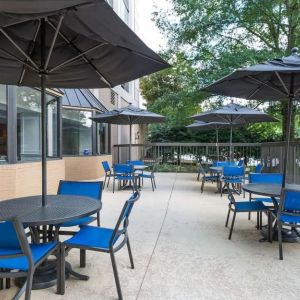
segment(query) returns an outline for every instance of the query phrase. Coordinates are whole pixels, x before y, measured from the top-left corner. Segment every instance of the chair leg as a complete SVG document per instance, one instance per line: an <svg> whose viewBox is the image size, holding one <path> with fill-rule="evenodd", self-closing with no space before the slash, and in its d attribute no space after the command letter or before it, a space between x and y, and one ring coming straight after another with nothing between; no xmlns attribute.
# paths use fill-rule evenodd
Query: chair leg
<svg viewBox="0 0 300 300"><path fill-rule="evenodd" d="M225 227L228 227L228 225L230 214L231 209L229 207L227 217L225 225Z"/></svg>
<svg viewBox="0 0 300 300"><path fill-rule="evenodd" d="M34 269L32 269L28 271L26 286L25 296L25 300L30 300L31 296L32 285L33 279Z"/></svg>
<svg viewBox="0 0 300 300"><path fill-rule="evenodd" d="M103 190L105 188L107 176L105 173L105 177L103 185Z"/></svg>
<svg viewBox="0 0 300 300"><path fill-rule="evenodd" d="M153 178L151 176L150 180L151 178L151 182L153 193L154 191L154 187Z"/></svg>
<svg viewBox="0 0 300 300"><path fill-rule="evenodd" d="M82 268L86 267L86 250L82 249L80 249L80 267Z"/></svg>
<svg viewBox="0 0 300 300"><path fill-rule="evenodd" d="M261 212L260 211L260 216L259 225L259 229L262 230L262 217L263 213Z"/></svg>
<svg viewBox="0 0 300 300"><path fill-rule="evenodd" d="M12 299L13 300L19 300L25 291L27 286L27 280L23 285L14 296Z"/></svg>
<svg viewBox="0 0 300 300"><path fill-rule="evenodd" d="M59 294L64 295L65 293L65 248L64 244L61 244L60 249L60 258L61 260L59 268L60 275L59 276L60 283L59 285L60 289Z"/></svg>
<svg viewBox="0 0 300 300"><path fill-rule="evenodd" d="M115 190L115 177L113 180L113 194Z"/></svg>
<svg viewBox="0 0 300 300"><path fill-rule="evenodd" d="M153 174L153 179L155 190L157 188L156 185L155 178Z"/></svg>
<svg viewBox="0 0 300 300"><path fill-rule="evenodd" d="M251 212L249 212L248 215L248 220L252 219L251 218ZM249 195L249 201L250 203L252 199L251 196L251 192Z"/></svg>
<svg viewBox="0 0 300 300"><path fill-rule="evenodd" d="M100 212L97 212L97 226L100 227Z"/></svg>
<svg viewBox="0 0 300 300"><path fill-rule="evenodd" d="M57 294L61 294L61 288L62 290L61 283L61 268L62 260L61 255L61 251L60 247L61 249L60 245L57 251L56 258L57 256Z"/></svg>
<svg viewBox="0 0 300 300"><path fill-rule="evenodd" d="M131 269L134 269L134 263L132 253L130 244L129 239L127 236L127 247L129 255L131 267Z"/></svg>
<svg viewBox="0 0 300 300"><path fill-rule="evenodd" d="M231 238L232 234L235 221L236 214L235 210L234 213L232 221L230 230L229 237L228 239L231 240Z"/></svg>
<svg viewBox="0 0 300 300"><path fill-rule="evenodd" d="M115 281L118 295L119 300L123 300L123 299L120 283L117 269L114 253L112 252L110 252L110 254L112 265Z"/></svg>
<svg viewBox="0 0 300 300"><path fill-rule="evenodd" d="M283 254L282 239L282 225L280 221L278 219L278 236L279 252L279 259L282 260L283 260Z"/></svg>
<svg viewBox="0 0 300 300"><path fill-rule="evenodd" d="M223 191L222 182L220 180L220 192L222 198ZM225 185L226 185L226 184L225 183Z"/></svg>
<svg viewBox="0 0 300 300"><path fill-rule="evenodd" d="M109 186L110 178L111 176L108 177L107 188Z"/></svg>
<svg viewBox="0 0 300 300"><path fill-rule="evenodd" d="M201 189L201 193L203 193L205 180L204 181L204 177L202 180Z"/></svg>

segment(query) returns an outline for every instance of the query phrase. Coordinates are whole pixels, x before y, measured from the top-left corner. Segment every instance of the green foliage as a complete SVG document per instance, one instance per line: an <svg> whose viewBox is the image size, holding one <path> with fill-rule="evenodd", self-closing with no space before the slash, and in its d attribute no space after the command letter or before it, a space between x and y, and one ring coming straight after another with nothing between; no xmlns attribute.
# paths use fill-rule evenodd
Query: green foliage
<svg viewBox="0 0 300 300"><path fill-rule="evenodd" d="M208 95L199 92L200 88L207 85L231 72L236 68L253 64L272 58L289 54L292 47L300 45L300 0L265 0L168 0L172 5L172 11L156 11L153 16L159 29L164 33L168 40L168 48L165 54L174 67L144 79L141 85L142 94L147 101L149 109L164 114L168 116L168 124L160 126L155 126L150 129L150 139L157 138L161 140L172 140L177 136L176 141L180 141L181 135L184 140L202 140L202 136L211 136L206 133L196 134L184 133L184 125L189 123L186 117L200 111L199 103L205 104L208 109L213 105L221 105L225 98L217 97L204 102ZM245 130L241 130L241 140L248 141L249 134L257 139L280 139L281 125L258 124L250 126ZM285 115L285 107L280 104L276 103L267 110L276 116ZM287 120L283 118L282 128ZM296 117L296 124L300 122ZM175 134L175 129L180 131ZM259 103L251 103L255 106Z"/></svg>

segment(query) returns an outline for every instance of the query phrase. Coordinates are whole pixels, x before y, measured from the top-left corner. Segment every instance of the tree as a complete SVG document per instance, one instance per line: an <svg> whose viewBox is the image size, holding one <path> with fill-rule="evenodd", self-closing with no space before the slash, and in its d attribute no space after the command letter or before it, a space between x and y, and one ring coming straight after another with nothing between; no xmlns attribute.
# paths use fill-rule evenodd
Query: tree
<svg viewBox="0 0 300 300"><path fill-rule="evenodd" d="M268 59L290 54L291 48L300 44L300 0L274 0L270 1L252 0L210 0L169 0L173 6L171 11L158 11L153 14L156 24L168 39L168 50L175 55L179 52L189 60L191 67L197 69L198 80L197 84L198 88L209 84L239 67L257 63ZM278 103L274 105L280 108L283 116L282 125L283 136L285 135L286 117L287 108L285 103ZM291 138L294 139L294 125L291 129Z"/></svg>

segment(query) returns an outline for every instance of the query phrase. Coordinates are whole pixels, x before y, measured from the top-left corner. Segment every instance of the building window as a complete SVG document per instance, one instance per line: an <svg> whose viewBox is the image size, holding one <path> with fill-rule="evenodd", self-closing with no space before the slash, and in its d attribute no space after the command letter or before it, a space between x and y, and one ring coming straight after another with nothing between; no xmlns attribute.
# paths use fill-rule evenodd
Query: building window
<svg viewBox="0 0 300 300"><path fill-rule="evenodd" d="M111 94L110 101L111 99L111 104L114 105L115 105L118 97L118 95L115 91L111 90L110 89Z"/></svg>
<svg viewBox="0 0 300 300"><path fill-rule="evenodd" d="M40 91L32 88L24 87L16 87L17 99L17 150L18 160L26 160L41 156L41 95ZM47 118L47 156L53 157L57 157L57 130L58 126L57 107L57 98L48 94L46 95L47 105L47 112L46 116Z"/></svg>
<svg viewBox="0 0 300 300"><path fill-rule="evenodd" d="M92 155L92 120L89 118L93 116L91 111L83 111L71 109L62 109L62 119L63 141L63 155Z"/></svg>
<svg viewBox="0 0 300 300"><path fill-rule="evenodd" d="M109 154L111 153L110 140L110 127L108 124L104 123L97 123L97 154Z"/></svg>
<svg viewBox="0 0 300 300"><path fill-rule="evenodd" d="M6 93L6 86L4 85L0 85L0 161L5 161L7 158L7 116Z"/></svg>
<svg viewBox="0 0 300 300"><path fill-rule="evenodd" d="M123 21L128 25L129 25L129 0L120 0L120 16Z"/></svg>

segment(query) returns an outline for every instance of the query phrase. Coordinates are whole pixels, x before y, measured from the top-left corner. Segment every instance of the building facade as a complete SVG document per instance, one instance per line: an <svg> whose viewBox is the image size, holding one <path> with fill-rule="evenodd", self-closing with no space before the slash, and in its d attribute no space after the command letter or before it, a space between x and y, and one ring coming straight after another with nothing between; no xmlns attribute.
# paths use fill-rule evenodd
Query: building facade
<svg viewBox="0 0 300 300"><path fill-rule="evenodd" d="M114 144L123 143L129 143L129 126L121 126L95 123L89 119L94 115L109 110L126 106L130 103L136 106L140 106L139 99L139 81L136 80L111 89L100 89L90 90L68 89L47 90L47 120L48 194L57 193L58 184L60 179L75 180L87 180L96 179L104 175L101 165L102 161L106 160L112 163L111 151ZM11 198L41 194L41 99L40 90L32 88L0 85L0 201ZM135 0L110 0L109 3L126 24L134 31L135 27ZM139 126L134 126L132 133L132 143L142 143Z"/></svg>

